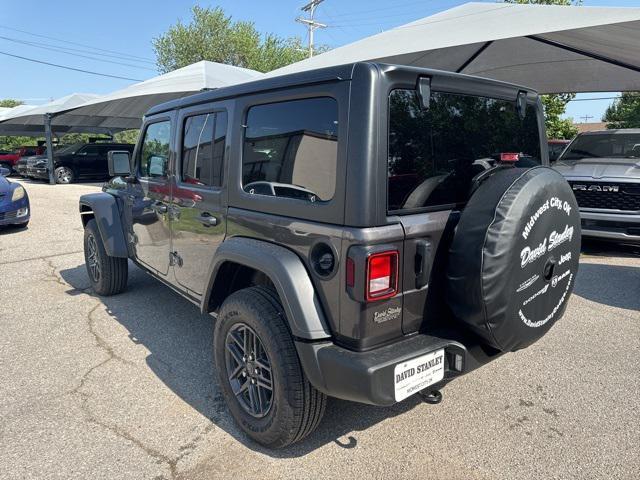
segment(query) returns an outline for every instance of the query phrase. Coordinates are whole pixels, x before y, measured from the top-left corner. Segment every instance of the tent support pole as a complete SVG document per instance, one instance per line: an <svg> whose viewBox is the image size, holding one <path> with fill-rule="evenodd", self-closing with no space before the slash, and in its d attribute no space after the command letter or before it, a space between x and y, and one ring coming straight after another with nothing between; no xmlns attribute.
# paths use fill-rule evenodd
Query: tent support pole
<svg viewBox="0 0 640 480"><path fill-rule="evenodd" d="M551 40L550 40L533 35L526 36L526 38L548 45L581 55L616 66L634 71L640 73L640 67L629 64L594 53L586 51Z"/></svg>
<svg viewBox="0 0 640 480"><path fill-rule="evenodd" d="M50 113L46 113L44 118L45 134L47 154L47 162L49 177L49 182L52 186L56 183L54 173L53 150L52 138L51 121L52 116Z"/></svg>

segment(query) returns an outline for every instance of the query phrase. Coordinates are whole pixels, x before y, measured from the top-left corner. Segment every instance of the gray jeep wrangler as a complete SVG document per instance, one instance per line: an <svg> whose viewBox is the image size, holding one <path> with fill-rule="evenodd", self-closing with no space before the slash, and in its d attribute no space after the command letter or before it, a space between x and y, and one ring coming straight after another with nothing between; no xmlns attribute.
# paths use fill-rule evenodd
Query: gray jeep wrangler
<svg viewBox="0 0 640 480"><path fill-rule="evenodd" d="M549 168L544 125L538 95L527 88L452 73L373 63L358 63L267 79L206 92L156 106L146 114L136 152L109 152L111 180L100 192L80 197L80 212L85 231L85 257L89 277L97 295L113 295L125 290L129 260L215 317L214 360L220 387L233 417L248 436L269 447L283 447L304 438L319 425L328 396L386 407L418 393L426 402L438 403L443 385L506 353L527 347L543 336L564 313L577 274L580 246L580 219L574 196L563 176Z"/></svg>

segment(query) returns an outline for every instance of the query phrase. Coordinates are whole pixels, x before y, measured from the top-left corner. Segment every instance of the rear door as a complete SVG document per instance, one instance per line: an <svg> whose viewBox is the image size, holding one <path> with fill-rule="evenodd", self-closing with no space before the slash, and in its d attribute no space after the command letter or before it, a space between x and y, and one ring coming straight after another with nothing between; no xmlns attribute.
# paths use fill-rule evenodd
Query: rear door
<svg viewBox="0 0 640 480"><path fill-rule="evenodd" d="M402 224L405 234L402 275L403 295L403 333L437 327L439 319L447 319L446 312L437 310L445 305L446 261L455 226L470 195L474 176L499 163L502 153L517 153L520 159L515 166L528 167L540 164L542 156L539 119L534 103L529 103L525 117L521 118L516 109L516 90L511 98L501 91L501 98L492 98L489 91L484 96L433 91L428 109L422 108L417 92L413 89L391 89L389 100L387 206L389 214Z"/></svg>
<svg viewBox="0 0 640 480"><path fill-rule="evenodd" d="M75 169L77 174L83 177L90 177L95 176L96 165L100 154L100 146L93 144L82 147L74 156Z"/></svg>
<svg viewBox="0 0 640 480"><path fill-rule="evenodd" d="M205 290L210 265L218 247L224 239L226 228L226 205L224 168L227 146L227 134L230 112L229 103L218 103L184 109L179 113L177 122L178 130L177 153L175 186L173 192L171 210L172 262L177 282L195 296L201 296Z"/></svg>

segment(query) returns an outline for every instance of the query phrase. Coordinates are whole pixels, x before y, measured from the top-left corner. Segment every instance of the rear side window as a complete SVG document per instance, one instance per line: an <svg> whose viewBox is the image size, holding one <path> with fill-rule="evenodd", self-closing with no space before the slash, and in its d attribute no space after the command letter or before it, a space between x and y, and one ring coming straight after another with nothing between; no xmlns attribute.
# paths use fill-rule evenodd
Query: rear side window
<svg viewBox="0 0 640 480"><path fill-rule="evenodd" d="M224 151L227 126L227 112L217 112L193 116L186 118L184 125L181 172L183 182L203 186L220 186L222 182Z"/></svg>
<svg viewBox="0 0 640 480"><path fill-rule="evenodd" d="M336 99L328 97L320 97L254 106L250 108L247 114L243 153L243 187L246 192L253 194L291 198L313 202L331 200L335 192L336 180L338 133L338 108Z"/></svg>
<svg viewBox="0 0 640 480"><path fill-rule="evenodd" d="M518 166L534 166L540 164L540 140L536 108L528 104L525 118L521 119L516 110L515 102L484 97L449 94L438 92L433 93L428 110L422 109L416 91L399 89L391 92L389 102L388 175L388 211L398 211L463 203L467 201L473 177L496 164L502 153L519 153Z"/></svg>
<svg viewBox="0 0 640 480"><path fill-rule="evenodd" d="M170 121L163 121L148 125L144 137L141 149L140 160L140 175L144 177L166 177L168 166L170 150Z"/></svg>

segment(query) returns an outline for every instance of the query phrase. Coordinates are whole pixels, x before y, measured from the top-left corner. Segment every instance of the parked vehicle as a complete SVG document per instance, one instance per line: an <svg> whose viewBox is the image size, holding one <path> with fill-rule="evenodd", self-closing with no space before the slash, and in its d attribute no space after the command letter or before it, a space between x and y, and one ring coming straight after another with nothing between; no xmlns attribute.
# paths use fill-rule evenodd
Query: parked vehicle
<svg viewBox="0 0 640 480"><path fill-rule="evenodd" d="M147 113L132 161L128 152L109 152L110 180L101 192L81 196L79 207L84 230L85 262L92 287L98 295L114 295L126 289L129 260L217 318L213 346L220 389L236 422L251 438L270 447L284 447L314 431L324 413L326 395L386 407L416 394L431 404L441 400L440 387L508 352L527 347L542 337L563 314L575 283L580 247L580 222L574 195L562 176L549 167L539 95L527 88L446 72L371 63L357 63L221 88L156 106Z"/></svg>
<svg viewBox="0 0 640 480"><path fill-rule="evenodd" d="M640 129L620 129L581 133L574 139L554 165L555 169L564 175L571 185L579 206L582 220L582 232L584 236L627 243L640 244Z"/></svg>
<svg viewBox="0 0 640 480"><path fill-rule="evenodd" d="M555 162L566 147L570 142L570 140L562 139L548 139L549 158L550 162Z"/></svg>
<svg viewBox="0 0 640 480"><path fill-rule="evenodd" d="M4 167L0 167L0 227L11 225L22 227L26 227L30 219L30 209L29 198L27 193L23 186L15 182L12 182L6 178L11 172Z"/></svg>
<svg viewBox="0 0 640 480"><path fill-rule="evenodd" d="M15 172L19 174L21 177L26 178L28 177L27 168L28 157L21 157L16 163L14 168Z"/></svg>
<svg viewBox="0 0 640 480"><path fill-rule="evenodd" d="M120 150L133 151L134 145L108 142L97 142L93 143L78 143L54 151L54 176L57 183L67 184L82 179L104 180L109 178L107 159L107 153L111 150ZM45 179L49 178L47 159L43 158L33 164L28 170L28 175L36 178Z"/></svg>
<svg viewBox="0 0 640 480"><path fill-rule="evenodd" d="M17 149L13 152L0 152L0 168L3 167L8 169L12 172L17 172L16 166L20 158L36 155L43 153L45 147L37 146L22 146Z"/></svg>

